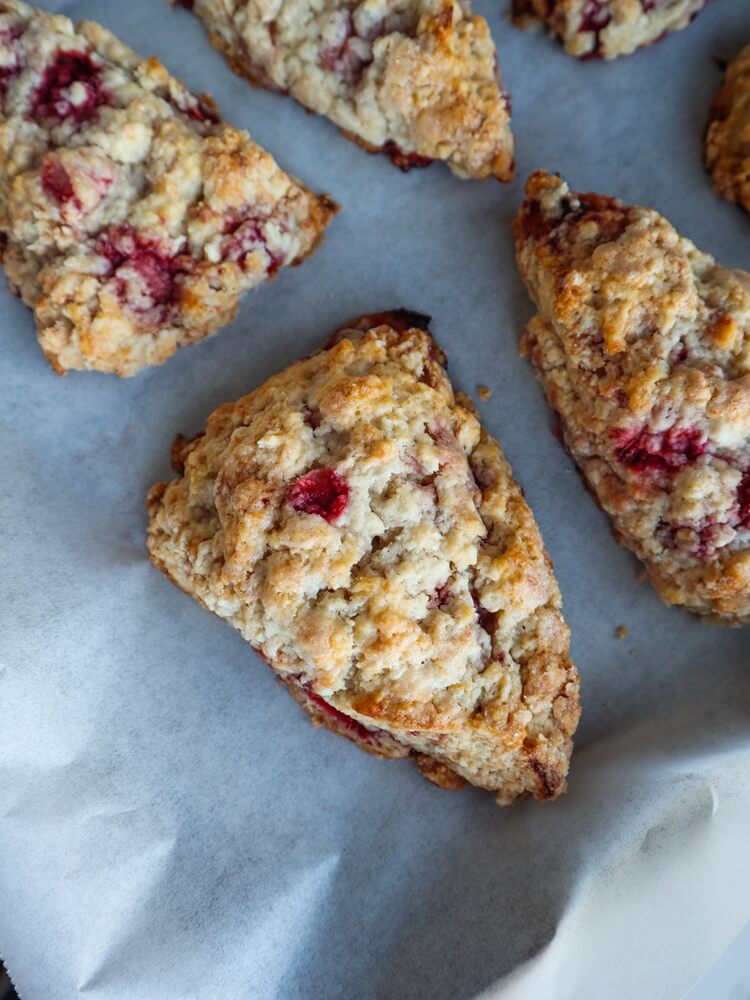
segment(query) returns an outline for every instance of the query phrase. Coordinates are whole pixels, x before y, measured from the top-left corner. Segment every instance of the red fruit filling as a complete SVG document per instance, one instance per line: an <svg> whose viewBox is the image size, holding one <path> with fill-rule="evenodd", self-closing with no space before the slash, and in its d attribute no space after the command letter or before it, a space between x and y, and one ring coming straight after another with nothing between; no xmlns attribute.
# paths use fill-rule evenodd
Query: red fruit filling
<svg viewBox="0 0 750 1000"><path fill-rule="evenodd" d="M120 300L132 310L140 315L143 322L156 325L164 323L173 314L180 297L179 275L185 273L187 261L184 257L177 257L165 252L156 240L147 238L138 233L127 223L114 228L101 237L98 248L100 254L108 260Z"/></svg>
<svg viewBox="0 0 750 1000"><path fill-rule="evenodd" d="M80 202L76 195L71 179L60 161L53 157L48 157L44 163L41 175L41 186L45 193L53 200L62 205L72 202L75 207L80 208Z"/></svg>
<svg viewBox="0 0 750 1000"><path fill-rule="evenodd" d="M303 417L305 424L314 430L320 426L321 422L321 412L316 408L312 408L306 405L303 408Z"/></svg>
<svg viewBox="0 0 750 1000"><path fill-rule="evenodd" d="M712 556L720 546L719 540L728 525L732 526L730 521L719 521L708 518L698 525L680 524L672 524L663 520L657 527L656 534L667 548L678 548L696 558L702 560ZM690 548L685 540L688 531L692 532L694 539ZM682 531L682 536L678 542L677 534ZM722 544L726 544L726 538Z"/></svg>
<svg viewBox="0 0 750 1000"><path fill-rule="evenodd" d="M329 46L321 53L321 64L326 70L336 73L349 83L354 84L361 78L364 68L373 60L371 55L366 58L356 51L352 43L357 38L351 14L347 11L342 40L338 45Z"/></svg>
<svg viewBox="0 0 750 1000"><path fill-rule="evenodd" d="M653 432L643 428L639 430L618 429L612 433L616 444L615 454L618 460L635 472L650 472L655 471L668 472L681 468L694 461L707 450L706 438L699 429L677 429L673 427L664 432Z"/></svg>
<svg viewBox="0 0 750 1000"><path fill-rule="evenodd" d="M0 31L0 47L8 49L10 57L5 60L4 65L0 66L0 96L4 94L11 80L20 73L22 62L22 51L17 42L25 30L20 26L15 26Z"/></svg>
<svg viewBox="0 0 750 1000"><path fill-rule="evenodd" d="M738 488L737 496L738 512L738 526L745 528L750 528L750 470L747 470Z"/></svg>
<svg viewBox="0 0 750 1000"><path fill-rule="evenodd" d="M606 27L611 22L611 14L608 8L609 6L607 0L588 0L583 10L581 22L579 30L596 32Z"/></svg>
<svg viewBox="0 0 750 1000"><path fill-rule="evenodd" d="M329 523L337 519L344 511L348 503L349 485L331 468L314 469L300 477L291 484L287 496L288 501L296 512L314 514L324 518Z"/></svg>
<svg viewBox="0 0 750 1000"><path fill-rule="evenodd" d="M439 586L438 586L428 600L428 607L440 609L446 605L450 599L452 594L449 584L447 582Z"/></svg>
<svg viewBox="0 0 750 1000"><path fill-rule="evenodd" d="M346 715L337 709L312 690L308 685L302 685L304 691L309 700L333 719L340 729L344 729L353 737L370 742L378 740L378 733L367 728L359 722Z"/></svg>
<svg viewBox="0 0 750 1000"><path fill-rule="evenodd" d="M170 103L179 111L197 122L204 124L216 124L220 123L221 119L215 109L204 100L189 93L187 102L182 102L170 99Z"/></svg>
<svg viewBox="0 0 750 1000"><path fill-rule="evenodd" d="M496 618L495 614L489 611L481 605L476 591L472 590L472 597L479 625L487 634L491 636L495 630Z"/></svg>
<svg viewBox="0 0 750 1000"><path fill-rule="evenodd" d="M69 118L79 123L93 119L101 106L110 104L111 98L101 81L101 70L86 53L73 51L60 51L45 71L42 80L34 93L31 114L37 120L49 120L62 121Z"/></svg>
<svg viewBox="0 0 750 1000"><path fill-rule="evenodd" d="M251 215L232 214L224 225L225 238L222 242L221 249L221 259L235 263L244 269L246 256L257 249L264 249L268 257L267 273L271 275L278 271L284 261L283 254L269 249L262 230L263 220Z"/></svg>
<svg viewBox="0 0 750 1000"><path fill-rule="evenodd" d="M389 156L395 166L405 172L413 168L424 168L430 166L433 161L429 158L413 152L405 152L394 141L388 141L383 145L379 151Z"/></svg>
<svg viewBox="0 0 750 1000"><path fill-rule="evenodd" d="M428 332L431 319L429 315L405 309L401 308L374 314L365 314L354 319L335 330L324 344L324 350L329 350L345 339L351 339L352 331L358 331L365 333L374 327L385 325L403 334L414 327Z"/></svg>

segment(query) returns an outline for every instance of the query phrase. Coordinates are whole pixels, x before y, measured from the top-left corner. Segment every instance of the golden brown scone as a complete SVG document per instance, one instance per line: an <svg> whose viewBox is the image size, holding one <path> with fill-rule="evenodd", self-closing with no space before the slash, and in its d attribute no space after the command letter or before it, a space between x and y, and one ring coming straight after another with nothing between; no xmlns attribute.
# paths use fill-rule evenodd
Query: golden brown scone
<svg viewBox="0 0 750 1000"><path fill-rule="evenodd" d="M459 177L511 179L513 175L513 147L509 102L499 85L495 47L486 20L471 14L464 0L360 0L353 5L345 0L324 0L312 6L307 0L173 0L194 11L203 20L213 44L226 55L232 67L255 83L287 93L309 109L329 117L344 133L371 152L387 152L402 170L443 159Z"/></svg>
<svg viewBox="0 0 750 1000"><path fill-rule="evenodd" d="M314 195L281 170L271 156L251 141L250 136L222 122L210 98L193 96L154 59L141 59L101 26L39 11L17 0L1 0L0 5L0 232L4 244L3 263L12 284L35 313L40 344L55 370L93 369L127 375L167 359L179 346L205 338L234 317L240 294L270 278L282 266L298 263L316 247L336 207L329 199Z"/></svg>
<svg viewBox="0 0 750 1000"><path fill-rule="evenodd" d="M686 27L708 0L512 0L513 17L521 26L530 20L538 20L547 27L552 34L561 40L566 52L581 59L601 58L610 59L631 53L637 49L661 40L666 34Z"/></svg>
<svg viewBox="0 0 750 1000"><path fill-rule="evenodd" d="M750 44L727 67L724 83L712 106L711 117L706 136L705 151L706 166L712 176L715 188L719 194L730 201L740 203L746 210L750 212Z"/></svg>
<svg viewBox="0 0 750 1000"><path fill-rule="evenodd" d="M523 350L531 358L552 407L560 415L565 442L600 504L611 518L617 537L642 559L653 583L666 601L734 624L750 620L750 274L721 268L654 211L595 194L575 194L560 178L541 171L531 176L516 223L519 270L539 311L524 333Z"/></svg>
<svg viewBox="0 0 750 1000"><path fill-rule="evenodd" d="M455 397L444 370L442 353L422 328L427 318L401 312L367 317L338 332L327 349L301 361L239 401L221 407L209 417L206 431L188 443L180 438L172 454L180 477L150 491L148 545L154 563L205 607L229 621L262 656L312 718L381 757L414 756L427 777L443 787L456 787L465 781L494 792L502 804L526 795L552 799L563 790L579 711L577 671L568 657L569 633L562 617L559 591L536 524L497 444L481 427L469 401Z"/></svg>

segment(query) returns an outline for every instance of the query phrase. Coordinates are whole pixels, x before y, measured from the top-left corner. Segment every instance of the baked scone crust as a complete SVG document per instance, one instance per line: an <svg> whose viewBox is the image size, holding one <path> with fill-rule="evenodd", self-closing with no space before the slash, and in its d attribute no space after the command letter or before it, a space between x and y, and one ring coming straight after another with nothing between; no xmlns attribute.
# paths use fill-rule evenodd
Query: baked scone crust
<svg viewBox="0 0 750 1000"><path fill-rule="evenodd" d="M463 0L362 0L354 4L340 0L324 0L314 5L302 0L172 0L190 8L204 23L214 46L224 53L233 69L256 84L287 93L309 109L330 118L346 135L371 152L387 152L402 170L442 159L459 177L512 179L514 154L509 102L499 83L495 48L486 20L472 15Z"/></svg>
<svg viewBox="0 0 750 1000"><path fill-rule="evenodd" d="M295 364L246 397L217 409L209 418L205 432L189 442L179 438L172 458L181 475L169 484L159 483L150 491L148 545L153 563L208 609L232 623L314 718L379 756L415 756L429 780L451 788L465 781L493 791L503 804L525 795L551 799L563 790L579 710L577 673L568 656L569 633L562 617L558 588L535 521L497 443L481 428L470 401L454 395L433 339L399 313L367 318L339 333L329 348Z"/></svg>
<svg viewBox="0 0 750 1000"><path fill-rule="evenodd" d="M514 20L522 26L531 21L538 21L547 27L551 34L559 38L568 53L582 59L599 58L610 59L629 54L637 49L660 40L667 34L686 27L705 5L706 0L513 0L512 8Z"/></svg>
<svg viewBox="0 0 750 1000"><path fill-rule="evenodd" d="M705 144L705 161L717 192L729 201L738 203L750 212L750 44L727 66L723 85L713 104Z"/></svg>
<svg viewBox="0 0 750 1000"><path fill-rule="evenodd" d="M283 266L298 263L316 247L336 207L329 199L312 194L280 169L271 156L251 141L249 135L222 122L210 97L193 95L154 59L142 59L100 25L48 14L16 0L0 2L0 235L4 241L3 264L13 286L35 313L40 344L55 370L93 369L127 375L165 360L180 345L203 339L234 317L240 293L265 281Z"/></svg>
<svg viewBox="0 0 750 1000"><path fill-rule="evenodd" d="M515 226L520 273L539 311L525 331L523 345L562 424L565 443L601 506L610 516L618 539L641 558L654 585L667 602L734 624L750 620L750 274L723 268L683 237L657 212L596 194L575 194L560 178L541 171L531 176Z"/></svg>

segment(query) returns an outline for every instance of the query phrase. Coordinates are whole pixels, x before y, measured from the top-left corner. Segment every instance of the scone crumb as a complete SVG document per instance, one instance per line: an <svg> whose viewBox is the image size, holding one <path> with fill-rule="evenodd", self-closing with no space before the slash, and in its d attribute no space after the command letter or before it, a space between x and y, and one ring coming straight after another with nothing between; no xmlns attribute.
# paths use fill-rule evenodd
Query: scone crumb
<svg viewBox="0 0 750 1000"><path fill-rule="evenodd" d="M491 397L492 393L492 389L484 384L479 384L477 387L477 393L481 401L486 402Z"/></svg>
<svg viewBox="0 0 750 1000"><path fill-rule="evenodd" d="M620 624L615 630L615 635L617 639L622 640L628 637L628 629L626 625Z"/></svg>

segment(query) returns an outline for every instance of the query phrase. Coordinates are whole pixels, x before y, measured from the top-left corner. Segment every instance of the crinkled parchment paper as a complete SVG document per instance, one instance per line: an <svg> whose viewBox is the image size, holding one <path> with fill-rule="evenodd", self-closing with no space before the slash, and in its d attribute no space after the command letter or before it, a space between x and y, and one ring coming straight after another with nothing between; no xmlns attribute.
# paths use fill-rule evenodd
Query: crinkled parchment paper
<svg viewBox="0 0 750 1000"><path fill-rule="evenodd" d="M56 377L41 356L29 312L3 289L0 369L2 550L0 564L0 948L24 1000L320 998L501 998L505 1000L676 1000L708 969L750 918L750 631L716 628L661 604L631 556L618 546L549 429L550 417L530 368L516 353L519 335L532 310L514 266L511 225L527 173L540 165L560 171L577 189L592 189L652 205L721 262L750 269L750 217L714 196L701 166L701 137L709 105L722 77L715 59L732 56L750 36L750 5L741 0L712 3L691 27L650 50L610 64L574 62L544 37L511 29L501 0L480 0L497 41L503 75L513 97L519 180L510 186L460 182L439 166L405 175L340 138L333 127L283 98L251 89L209 48L198 20L160 0L83 0L55 5L75 17L99 18L142 53L153 52L195 89L212 91L224 111L312 187L330 192L345 207L317 256L246 298L236 323L213 339L128 382L90 373ZM456 386L472 393L480 382L494 390L481 415L502 443L534 509L556 566L583 681L583 714L567 795L556 803L497 808L488 794L436 790L407 762L381 762L311 725L236 633L169 584L146 559L144 495L152 482L167 475L172 435L196 433L213 407L239 396L319 344L332 328L356 314L402 305L431 313Z"/></svg>

